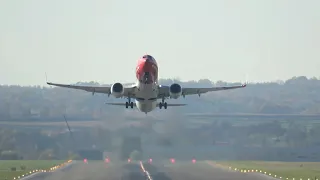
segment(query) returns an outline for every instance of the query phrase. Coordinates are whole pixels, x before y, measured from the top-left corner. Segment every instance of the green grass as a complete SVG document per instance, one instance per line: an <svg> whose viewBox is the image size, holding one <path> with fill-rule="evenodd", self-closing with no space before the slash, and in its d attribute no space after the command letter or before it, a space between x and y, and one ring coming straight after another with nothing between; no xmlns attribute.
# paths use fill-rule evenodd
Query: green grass
<svg viewBox="0 0 320 180"><path fill-rule="evenodd" d="M0 180L6 180L4 179L11 180L15 177L20 176L29 172L33 170L40 169L47 170L56 165L59 165L65 162L66 161L61 161L51 160L53 161L45 160L0 160ZM20 166L24 165L26 168L26 170L22 170L21 171ZM11 171L11 167L16 167L16 171Z"/></svg>
<svg viewBox="0 0 320 180"><path fill-rule="evenodd" d="M277 177L282 177L282 179L286 179L287 178L291 179L295 178L295 180L300 180L301 177L304 180L308 180L306 179L310 178L310 180L314 180L315 178L320 179L320 162L286 162L266 161L220 161L222 162L217 162L218 164L223 165L228 167L230 166L233 168L237 168L243 170L262 170L263 174L266 171L268 175L271 172L272 176L277 175Z"/></svg>

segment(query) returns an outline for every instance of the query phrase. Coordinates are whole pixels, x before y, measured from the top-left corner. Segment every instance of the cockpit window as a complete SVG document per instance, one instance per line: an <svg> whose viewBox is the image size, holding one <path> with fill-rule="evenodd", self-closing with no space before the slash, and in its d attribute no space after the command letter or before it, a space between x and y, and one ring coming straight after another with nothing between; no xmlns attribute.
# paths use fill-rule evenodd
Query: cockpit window
<svg viewBox="0 0 320 180"><path fill-rule="evenodd" d="M154 58L150 55L144 55L143 58L146 59L154 60Z"/></svg>

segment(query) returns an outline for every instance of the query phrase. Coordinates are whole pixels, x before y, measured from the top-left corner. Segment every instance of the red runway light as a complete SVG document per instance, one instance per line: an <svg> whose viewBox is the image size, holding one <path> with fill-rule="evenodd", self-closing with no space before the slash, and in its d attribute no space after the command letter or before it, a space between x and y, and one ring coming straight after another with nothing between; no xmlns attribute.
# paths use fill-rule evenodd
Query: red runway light
<svg viewBox="0 0 320 180"><path fill-rule="evenodd" d="M131 162L131 159L129 157L128 162Z"/></svg>
<svg viewBox="0 0 320 180"><path fill-rule="evenodd" d="M152 159L150 157L149 162L150 163L152 163Z"/></svg>
<svg viewBox="0 0 320 180"><path fill-rule="evenodd" d="M196 163L196 160L194 159L192 159L192 163Z"/></svg>
<svg viewBox="0 0 320 180"><path fill-rule="evenodd" d="M171 163L175 163L175 159L171 158Z"/></svg>
<svg viewBox="0 0 320 180"><path fill-rule="evenodd" d="M87 159L86 158L83 160L85 164L86 162L87 164Z"/></svg>
<svg viewBox="0 0 320 180"><path fill-rule="evenodd" d="M109 159L107 157L105 160L106 163L109 163Z"/></svg>

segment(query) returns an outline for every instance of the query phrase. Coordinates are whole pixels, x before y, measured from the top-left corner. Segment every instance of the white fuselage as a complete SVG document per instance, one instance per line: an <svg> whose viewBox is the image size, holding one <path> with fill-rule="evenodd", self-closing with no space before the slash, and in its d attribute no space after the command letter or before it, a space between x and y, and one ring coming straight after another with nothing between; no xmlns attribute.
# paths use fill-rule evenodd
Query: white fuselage
<svg viewBox="0 0 320 180"><path fill-rule="evenodd" d="M158 89L158 85L155 83L149 84L145 84L138 81L136 85L137 86L136 97L135 101L136 103L137 108L142 112L146 113L150 112L156 108L157 107Z"/></svg>

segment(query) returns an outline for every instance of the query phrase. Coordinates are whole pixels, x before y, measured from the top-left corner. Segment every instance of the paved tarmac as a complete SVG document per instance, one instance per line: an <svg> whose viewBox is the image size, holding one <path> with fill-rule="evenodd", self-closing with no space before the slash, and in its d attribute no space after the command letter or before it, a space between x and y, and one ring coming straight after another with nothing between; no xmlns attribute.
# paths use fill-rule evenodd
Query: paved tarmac
<svg viewBox="0 0 320 180"><path fill-rule="evenodd" d="M173 164L167 160L162 162L144 163L144 167L149 173L153 180L224 180L268 180L273 179L259 174L251 173L241 173L217 166L212 163L209 164L203 161L194 163L190 162L177 162ZM34 180L141 180L146 180L147 177L144 175L143 171L138 163L112 163L107 164L103 162L96 162L88 162L87 164L80 162L71 166L70 168L61 170L51 173L47 173L46 175L36 176L29 179Z"/></svg>

